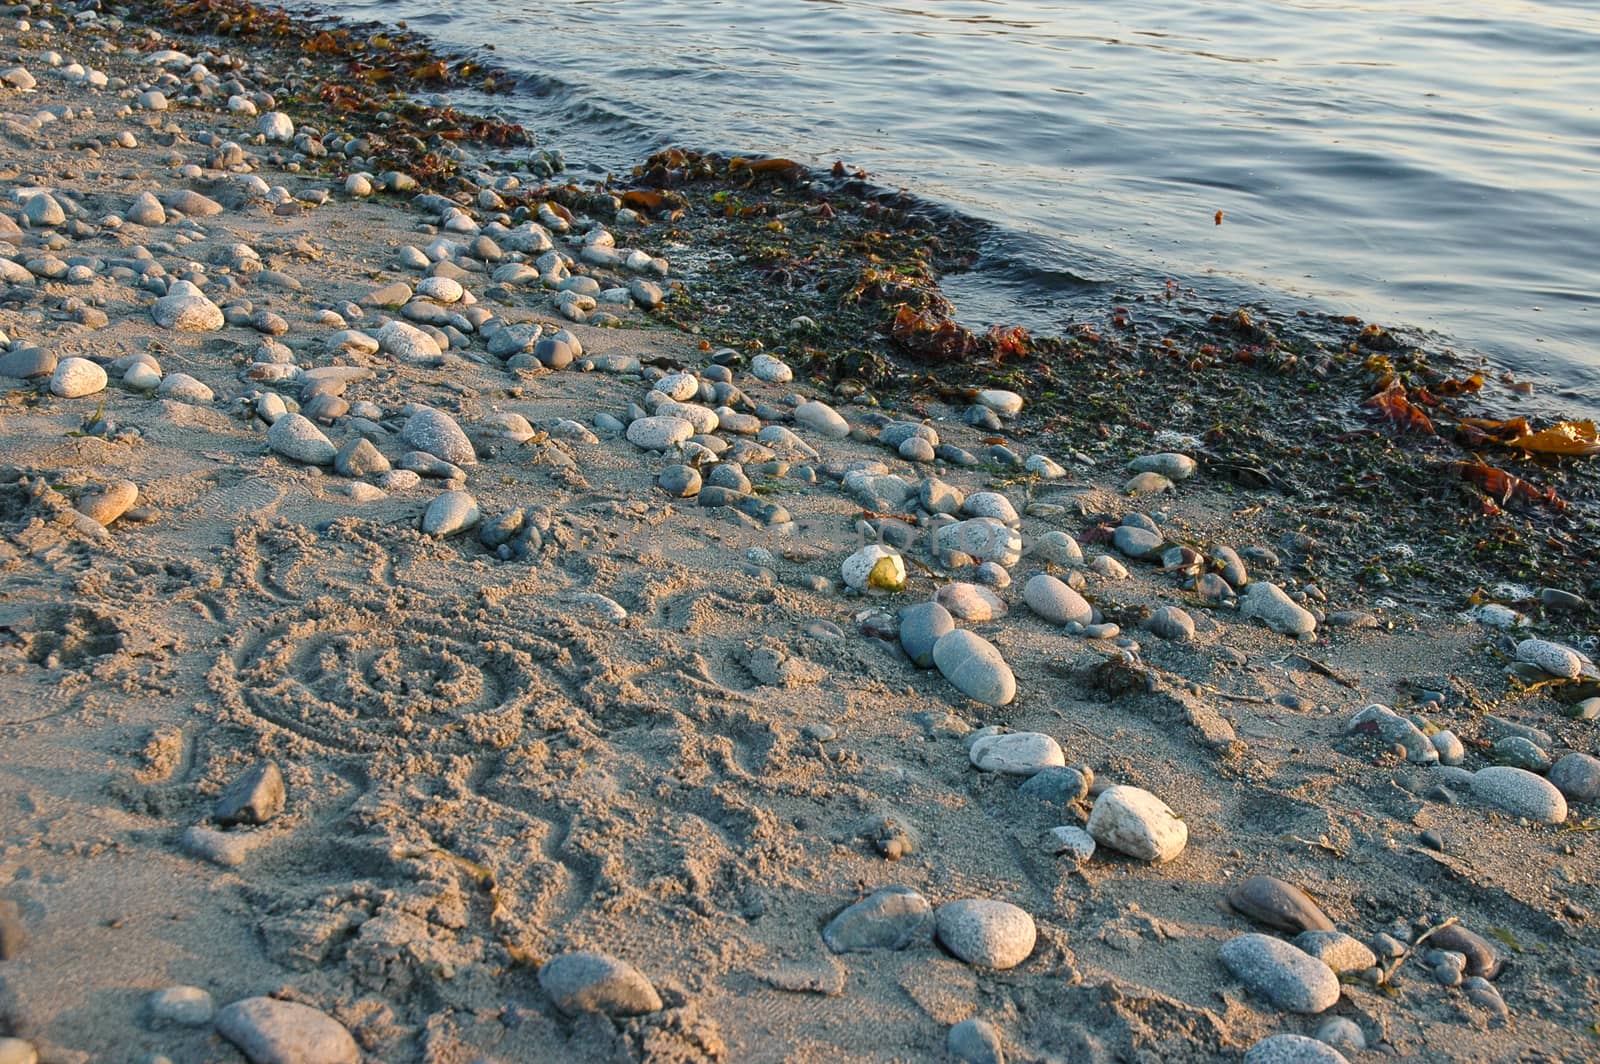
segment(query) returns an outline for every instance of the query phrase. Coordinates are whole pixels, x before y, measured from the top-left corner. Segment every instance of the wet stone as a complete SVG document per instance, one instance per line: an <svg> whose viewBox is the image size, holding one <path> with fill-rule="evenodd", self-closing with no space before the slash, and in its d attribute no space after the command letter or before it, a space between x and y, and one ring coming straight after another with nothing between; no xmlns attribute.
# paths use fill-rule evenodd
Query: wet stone
<svg viewBox="0 0 1600 1064"><path fill-rule="evenodd" d="M824 942L833 953L841 953L874 950L899 950L929 937L933 924L933 910L925 897L909 888L889 887L878 891L841 911L823 930Z"/></svg>

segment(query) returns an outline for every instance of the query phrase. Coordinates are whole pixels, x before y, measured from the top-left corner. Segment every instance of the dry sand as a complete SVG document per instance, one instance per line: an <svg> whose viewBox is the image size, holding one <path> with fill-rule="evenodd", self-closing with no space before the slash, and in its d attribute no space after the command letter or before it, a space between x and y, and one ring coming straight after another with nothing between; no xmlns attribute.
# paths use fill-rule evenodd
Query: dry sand
<svg viewBox="0 0 1600 1064"><path fill-rule="evenodd" d="M1255 926L1222 902L1230 884L1261 872L1299 884L1349 934L1410 936L1450 916L1491 939L1510 963L1498 980L1509 1024L1408 960L1385 990L1351 980L1331 1013L1355 1019L1376 1048L1349 1059L1582 1060L1597 1053L1596 842L1581 802L1564 830L1521 822L1472 797L1429 798L1435 775L1343 726L1367 702L1413 707L1423 686L1450 693L1428 716L1468 740L1468 768L1486 763L1487 711L1549 732L1552 753L1597 751L1592 723L1567 720L1543 693L1510 698L1493 630L1438 612L1392 609L1335 589L1327 609L1373 609L1381 628L1325 630L1301 644L1184 595L1171 576L1132 562L1126 582L1088 574L1087 590L1108 614L1181 603L1199 627L1187 645L1129 631L1142 647L1119 681L1117 646L1061 633L1021 604L1032 559L1015 566L1007 617L976 625L1014 668L1020 693L1007 707L983 707L861 628L864 615L927 599L944 580L917 566L900 596L846 596L836 585L860 508L830 480L771 479L769 495L795 519L783 535L658 490L662 459L615 437L502 444L466 480L485 516L529 506L544 515L543 550L504 562L469 534L436 540L417 528L438 483L356 503L344 478L274 456L237 398L267 387L241 378L261 338L248 328L177 334L152 323L145 294L102 273L88 283L7 287L0 327L11 339L103 363L141 351L211 387L212 403L174 402L117 387L70 401L12 379L0 410L0 897L17 902L28 944L0 967L0 1032L31 1040L45 1061L235 1060L237 1052L212 1028L152 1024L146 998L174 984L203 987L219 1005L263 993L307 1003L339 1020L372 1060L941 1060L949 1026L976 1016L996 1025L1013 1060L1169 1061L1234 1059L1266 1034L1313 1031L1322 1018L1281 1013L1247 992L1217 960L1220 943ZM304 286L296 293L244 280L244 296L284 316L299 362L370 367L344 398L377 403L392 426L408 402L443 408L471 432L494 413L517 412L537 426L624 412L648 390L638 374L510 372L481 352L434 369L325 349L316 311L416 274L391 267L397 247L430 241L401 197L335 202L285 218L237 196L225 174L178 175L210 154L193 136L205 128L249 144L254 121L218 110L116 113L133 92L91 91L50 75L42 51L150 79L148 62L96 52L90 30L18 34L15 17L0 20L0 49L37 75L37 89L0 95L13 120L56 105L86 112L6 140L0 194L39 184L76 195L87 229L56 253L109 257L143 243L171 272L240 241ZM1081 866L1050 854L1045 832L1088 814L1019 796L1017 780L974 770L961 737L991 723L1048 733L1099 782L1147 787L1181 816L1190 834L1183 854L1157 867L1102 851ZM820 930L845 905L889 884L915 888L935 904L966 897L1006 899L1033 916L1039 938L1027 961L1005 972L965 964L927 937L904 950L832 955ZM1126 451L1060 481L1004 480L1018 509L1037 503L1022 531L1084 530L1080 513L1162 510L1164 528L1196 544L1257 542L1254 507L1286 504L1199 478L1152 502L1120 495ZM633 1019L561 1016L539 987L537 965L574 948L622 957L655 984L664 1008ZM228 830L240 864L202 860L183 841L233 780L263 758L283 767L288 805L266 826ZM228 208L182 245L173 226L101 228L144 188L211 193ZM631 310L624 329L573 328L589 353L706 363L699 345ZM119 478L139 485L137 507L101 533L72 518L73 499ZM831 463L879 459L914 482L926 473L869 440L823 440L800 430ZM943 440L983 450L954 407L929 409ZM565 326L535 289L495 313ZM778 405L808 384L769 385L736 375L753 399ZM261 165L261 177L299 192L331 183ZM143 146L87 152L73 145L124 130ZM105 327L74 324L61 301L99 305ZM1581 639L1580 623L1553 613L1539 633ZM620 623L576 595L604 594L627 612ZM952 468L945 478L971 492L992 474ZM133 435L82 435L97 413Z"/></svg>

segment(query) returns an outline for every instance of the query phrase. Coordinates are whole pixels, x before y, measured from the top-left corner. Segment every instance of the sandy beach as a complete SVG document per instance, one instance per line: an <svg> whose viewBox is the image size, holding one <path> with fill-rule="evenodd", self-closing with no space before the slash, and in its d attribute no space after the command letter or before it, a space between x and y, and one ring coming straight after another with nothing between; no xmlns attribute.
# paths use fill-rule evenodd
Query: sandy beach
<svg viewBox="0 0 1600 1064"><path fill-rule="evenodd" d="M0 1062L318 1061L1579 1061L1599 1054L1600 904L1593 456L1550 456L1493 428L1470 448L1446 428L1474 411L1434 406L1426 435L1378 375L1423 369L1387 331L1323 321L1257 363L1149 362L1110 326L1018 356L980 336L968 361L940 367L907 354L946 340L934 318L876 338L882 373L819 373L829 322L789 326L787 295L769 297L712 184L558 191L548 152L504 143L493 126L423 147L440 166L396 168L410 142L370 131L386 118L314 91L343 61L314 49L195 38L162 21L12 7L0 15L0 1022ZM897 207L837 189L813 205L793 171L723 162L719 178L791 206L748 218L749 232L891 227ZM1230 318L1200 341L1293 324ZM1473 475L1469 455L1524 487Z"/></svg>

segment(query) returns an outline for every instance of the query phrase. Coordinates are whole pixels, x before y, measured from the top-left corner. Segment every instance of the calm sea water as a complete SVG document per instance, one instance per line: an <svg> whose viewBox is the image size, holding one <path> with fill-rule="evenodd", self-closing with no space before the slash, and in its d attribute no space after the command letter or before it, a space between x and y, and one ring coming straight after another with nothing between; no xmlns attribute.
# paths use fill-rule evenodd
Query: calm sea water
<svg viewBox="0 0 1600 1064"><path fill-rule="evenodd" d="M662 144L787 156L824 165L841 158L874 177L998 224L981 270L951 286L964 318L1059 326L1119 286L1141 291L1171 276L1221 301L1251 298L1437 330L1460 351L1484 353L1589 408L1600 404L1600 3L1503 0L1119 0L1118 4L1031 0L330 0L319 7L348 17L406 22L452 48L494 45L498 60L531 78L518 101L498 100L583 168L623 168Z"/></svg>

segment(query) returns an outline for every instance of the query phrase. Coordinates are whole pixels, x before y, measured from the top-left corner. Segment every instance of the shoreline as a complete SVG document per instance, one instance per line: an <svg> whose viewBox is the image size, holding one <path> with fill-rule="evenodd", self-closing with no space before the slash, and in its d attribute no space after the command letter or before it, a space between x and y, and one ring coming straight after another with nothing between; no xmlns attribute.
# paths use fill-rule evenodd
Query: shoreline
<svg viewBox="0 0 1600 1064"><path fill-rule="evenodd" d="M101 27L46 11L0 17L0 132L15 150L0 178L4 372L0 532L0 1047L26 1061L231 1059L314 1036L325 1059L847 1060L1040 1058L1234 1060L1278 1034L1317 1034L1358 1062L1383 1052L1464 1060L1585 1051L1596 858L1593 640L1599 459L1522 457L1551 438L1474 420L1504 387L1368 323L1211 306L1183 289L1147 293L1060 338L961 329L937 286L972 241L861 175L668 149L599 189L478 161L472 152L516 145L513 128L388 97L392 75L340 92L352 69L456 70L401 39L387 58L368 30L264 19L268 44L185 37L184 22L249 14L229 3L137 6L164 26ZM919 644L942 612L964 636Z"/></svg>

